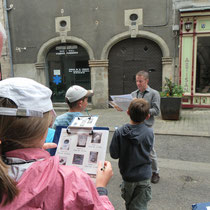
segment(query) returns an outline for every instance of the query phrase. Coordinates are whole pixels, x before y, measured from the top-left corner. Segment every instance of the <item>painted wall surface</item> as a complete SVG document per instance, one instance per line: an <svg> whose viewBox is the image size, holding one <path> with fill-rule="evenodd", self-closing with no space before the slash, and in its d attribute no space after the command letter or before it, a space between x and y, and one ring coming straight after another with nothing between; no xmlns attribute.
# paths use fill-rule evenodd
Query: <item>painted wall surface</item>
<svg viewBox="0 0 210 210"><path fill-rule="evenodd" d="M164 39L173 53L174 44L172 35L171 24L171 1L167 0L149 2L151 1L144 0L140 2L138 0L134 0L127 2L127 0L120 0L116 1L110 0L102 1L90 0L86 1L78 0L79 1L55 0L45 1L37 0L33 1L23 0L22 1L8 0L8 4L13 4L13 8L9 13L9 18L13 51L13 63L31 63L36 62L36 57L39 49L46 41L59 35L59 34L55 32L55 18L62 16L71 16L71 31L66 35L78 37L88 43L93 50L96 59L99 59L103 48L110 38L118 34L129 30L129 27L124 25L124 10L139 8L143 8L143 25L138 29L152 32L158 35ZM63 15L61 12L62 8L64 10Z"/></svg>
<svg viewBox="0 0 210 210"><path fill-rule="evenodd" d="M163 53L162 64L162 72L163 82L165 76L173 78L177 83L179 80L179 29L180 16L179 9L184 8L206 7L210 6L210 0L163 0L159 1L145 0L105 0L101 1L95 0L79 0L75 1L71 0L35 0L31 1L27 0L0 0L0 15L3 14L3 3L7 4L8 11L9 25L6 31L10 32L11 40L12 61L10 64L10 57L8 48L3 58L5 69L3 72L4 78L10 76L9 66L14 63L14 72L15 76L26 76L34 79L44 84L48 85L47 71L44 58L49 49L64 40L74 43L82 43L82 46L87 50L90 57L91 77L91 85L93 89L99 90L93 98L93 103L102 107L107 104L108 96L108 76L109 70L108 53L111 47L110 42L114 45L121 40L132 36L131 30L131 26L128 26L126 18L126 11L141 9L142 13L142 19L137 27L138 38L144 37L156 42L160 47ZM69 29L65 37L60 37L60 33L56 32L56 21L60 17L69 17L70 22ZM189 56L191 48L183 49L182 55ZM190 79L190 73L186 71L186 63L184 69L185 78ZM189 93L189 80L185 85ZM188 41L183 39L184 45L189 45ZM200 30L205 30L199 22ZM182 60L182 66L186 60L186 56Z"/></svg>
<svg viewBox="0 0 210 210"><path fill-rule="evenodd" d="M204 18L200 18L197 22L197 24L196 31L199 32L209 32L210 30L210 21L209 17L202 17Z"/></svg>
<svg viewBox="0 0 210 210"><path fill-rule="evenodd" d="M26 0L19 1L11 0L7 0L7 5L13 5L13 9L8 11L12 45L13 63L35 63L37 58L37 54L40 48L46 41L59 35L59 34L55 32L55 18L62 16L71 16L71 30L68 35L80 38L87 42L93 50L96 59L99 59L103 48L110 38L118 34L129 30L128 26L125 26L124 21L124 10L139 8L143 8L143 25L139 27L139 29L155 33L164 39L168 46L172 57L178 57L178 36L176 36L176 31L172 31L173 25L179 25L179 13L178 9L189 7L206 6L210 5L210 0L172 0L154 1L142 0L143 1L135 0L129 1L129 5L127 0L119 0L115 1L111 0L102 1L90 0L84 1L80 0L76 1L58 0L47 0L43 1L39 0L30 1ZM2 3L6 0L1 0Z"/></svg>
<svg viewBox="0 0 210 210"><path fill-rule="evenodd" d="M182 82L181 84L184 89L185 94L190 94L191 92L191 87L192 71L192 61L193 53L192 55L193 41L193 37L191 36L187 37L183 37L182 46L182 62L181 66L182 72L181 79L182 77Z"/></svg>

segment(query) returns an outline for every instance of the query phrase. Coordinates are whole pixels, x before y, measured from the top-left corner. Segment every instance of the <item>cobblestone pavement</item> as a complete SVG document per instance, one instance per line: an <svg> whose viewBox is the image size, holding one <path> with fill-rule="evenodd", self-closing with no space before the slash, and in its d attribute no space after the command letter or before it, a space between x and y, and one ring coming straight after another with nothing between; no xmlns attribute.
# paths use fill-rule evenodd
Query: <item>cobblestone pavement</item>
<svg viewBox="0 0 210 210"><path fill-rule="evenodd" d="M206 137L210 136L210 109L195 110L191 109L184 109L182 110L181 111L181 116L180 120L175 121L169 120L163 120L162 121L161 116L156 117L156 119L154 127L154 132L157 134L183 135L192 136L206 136ZM97 115L100 117L99 118L96 125L99 126L106 126L110 128L110 131L113 131L115 127L119 127L125 123L129 122L129 118L126 113L127 112L119 112L114 109L94 109L88 112L92 115Z"/></svg>
<svg viewBox="0 0 210 210"><path fill-rule="evenodd" d="M171 210L175 209L184 210L190 210L193 203L205 202L209 201L210 182L209 178L210 168L210 156L208 151L210 136L210 109L194 110L196 109L183 109L181 113L181 118L177 121L162 120L161 116L156 117L154 128L155 133L161 135L156 135L156 143L155 147L158 155L158 163L160 170L160 182L157 184L152 184L152 199L149 203L148 210ZM126 112L119 112L114 109L94 109L89 111L89 114L99 116L96 126L110 127L109 144L115 128L129 122L129 118ZM106 160L109 160L112 164L114 175L107 186L110 199L116 210L125 210L124 202L120 195L120 190L119 185L121 184L122 180L118 167L118 160L111 159L108 148L107 151ZM62 113L57 112L58 115Z"/></svg>

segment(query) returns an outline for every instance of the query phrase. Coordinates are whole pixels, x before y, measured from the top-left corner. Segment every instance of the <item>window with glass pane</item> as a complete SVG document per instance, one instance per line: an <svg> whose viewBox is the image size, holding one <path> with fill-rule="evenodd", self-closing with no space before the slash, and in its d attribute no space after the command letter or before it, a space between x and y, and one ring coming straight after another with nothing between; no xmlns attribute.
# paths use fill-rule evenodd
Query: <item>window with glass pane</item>
<svg viewBox="0 0 210 210"><path fill-rule="evenodd" d="M74 44L68 43L60 44L50 49L47 55L47 60L49 79L49 86L53 92L53 96L52 98L53 102L64 102L65 98L65 94L68 88L73 85L79 85L87 89L91 89L90 76L90 69L88 63L89 57L87 51L81 46ZM89 102L92 100L89 98Z"/></svg>
<svg viewBox="0 0 210 210"><path fill-rule="evenodd" d="M210 95L210 37L208 36L204 37L198 37L197 40L197 57L196 74L196 93L209 93Z"/></svg>

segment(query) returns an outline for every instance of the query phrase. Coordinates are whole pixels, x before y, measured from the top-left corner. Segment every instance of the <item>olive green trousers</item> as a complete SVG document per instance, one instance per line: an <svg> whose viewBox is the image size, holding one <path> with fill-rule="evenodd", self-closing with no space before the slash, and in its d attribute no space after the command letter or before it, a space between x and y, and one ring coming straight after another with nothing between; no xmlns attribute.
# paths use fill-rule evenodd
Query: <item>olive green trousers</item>
<svg viewBox="0 0 210 210"><path fill-rule="evenodd" d="M126 210L147 210L147 204L151 199L151 186L150 179L146 180L145 180L137 182L129 182L123 181L122 185L121 186L121 195L124 200L125 200Z"/></svg>

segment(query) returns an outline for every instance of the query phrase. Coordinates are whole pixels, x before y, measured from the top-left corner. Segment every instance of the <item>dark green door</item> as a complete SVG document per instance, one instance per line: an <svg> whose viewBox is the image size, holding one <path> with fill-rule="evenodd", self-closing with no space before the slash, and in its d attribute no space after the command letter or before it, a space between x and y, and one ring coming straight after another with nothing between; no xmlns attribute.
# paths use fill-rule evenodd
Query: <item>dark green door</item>
<svg viewBox="0 0 210 210"><path fill-rule="evenodd" d="M137 89L135 81L135 76L137 72L141 70L145 70L149 72L149 85L153 88L157 90L161 90L162 84L162 53L160 47L156 43L148 39L140 38L133 39L129 38L119 42L112 47L109 53L109 95L128 94Z"/></svg>

